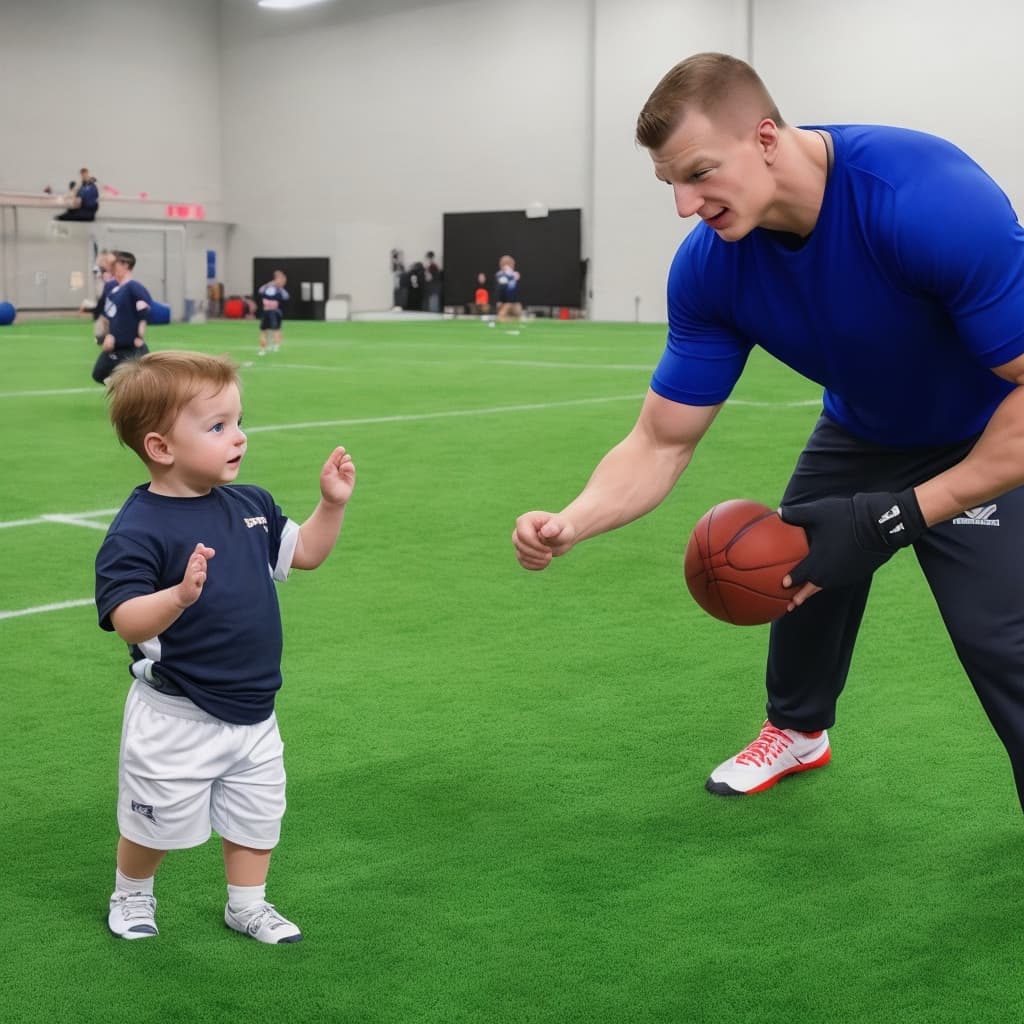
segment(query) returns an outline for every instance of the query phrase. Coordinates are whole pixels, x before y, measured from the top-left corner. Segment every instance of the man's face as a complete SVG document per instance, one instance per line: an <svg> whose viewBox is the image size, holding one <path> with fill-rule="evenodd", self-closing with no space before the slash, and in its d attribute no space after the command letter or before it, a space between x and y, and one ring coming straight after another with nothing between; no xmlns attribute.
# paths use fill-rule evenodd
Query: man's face
<svg viewBox="0 0 1024 1024"><path fill-rule="evenodd" d="M694 110L688 113L663 146L651 152L656 177L672 185L678 216L686 218L696 214L725 241L738 241L759 226L767 226L776 185L771 172L777 129L770 120L751 125L748 132L718 125L702 112Z"/></svg>

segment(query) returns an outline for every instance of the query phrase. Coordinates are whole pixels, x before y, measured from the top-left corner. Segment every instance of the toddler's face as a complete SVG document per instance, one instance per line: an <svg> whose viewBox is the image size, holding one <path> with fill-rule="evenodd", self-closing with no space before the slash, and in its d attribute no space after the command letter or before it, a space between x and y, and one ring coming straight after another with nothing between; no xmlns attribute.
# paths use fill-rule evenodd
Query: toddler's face
<svg viewBox="0 0 1024 1024"><path fill-rule="evenodd" d="M237 385L231 384L218 393L204 393L192 399L182 410L166 438L174 458L171 474L183 493L198 495L208 493L212 488L236 480L247 445L247 438L241 428L242 412L240 394Z"/></svg>

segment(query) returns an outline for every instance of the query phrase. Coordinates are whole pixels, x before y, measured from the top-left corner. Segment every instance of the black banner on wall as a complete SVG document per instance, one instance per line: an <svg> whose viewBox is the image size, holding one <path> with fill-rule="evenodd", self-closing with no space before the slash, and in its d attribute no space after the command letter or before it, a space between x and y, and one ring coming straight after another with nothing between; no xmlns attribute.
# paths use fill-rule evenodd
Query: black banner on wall
<svg viewBox="0 0 1024 1024"><path fill-rule="evenodd" d="M551 210L544 217L527 217L524 210L470 213L445 213L443 220L444 305L458 306L472 303L478 274L483 272L493 300L494 277L501 255L512 255L521 274L520 293L523 305L582 308L585 304L583 296L584 278L581 254L581 211L577 209Z"/></svg>
<svg viewBox="0 0 1024 1024"><path fill-rule="evenodd" d="M285 320L324 320L326 299L330 298L330 259L321 257L261 257L253 259L253 297L259 288L271 280L276 269L286 273L287 281L285 287L291 297L284 307Z"/></svg>

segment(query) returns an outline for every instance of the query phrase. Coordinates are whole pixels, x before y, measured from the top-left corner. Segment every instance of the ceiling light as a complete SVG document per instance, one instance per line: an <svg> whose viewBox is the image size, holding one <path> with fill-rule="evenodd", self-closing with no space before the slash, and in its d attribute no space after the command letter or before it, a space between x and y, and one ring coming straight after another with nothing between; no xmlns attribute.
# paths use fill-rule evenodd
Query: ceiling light
<svg viewBox="0 0 1024 1024"><path fill-rule="evenodd" d="M257 0L257 5L262 8L273 9L296 9L311 6L317 3L323 2L323 0Z"/></svg>

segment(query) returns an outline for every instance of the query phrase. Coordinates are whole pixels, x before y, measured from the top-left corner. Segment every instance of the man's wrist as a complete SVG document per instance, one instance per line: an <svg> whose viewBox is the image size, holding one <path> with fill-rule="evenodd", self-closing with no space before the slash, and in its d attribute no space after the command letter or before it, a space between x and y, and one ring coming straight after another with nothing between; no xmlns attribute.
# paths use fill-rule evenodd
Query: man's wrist
<svg viewBox="0 0 1024 1024"><path fill-rule="evenodd" d="M859 493L852 498L858 539L863 546L871 550L882 552L889 552L914 544L925 531L927 526L913 487L897 493L885 492Z"/></svg>

